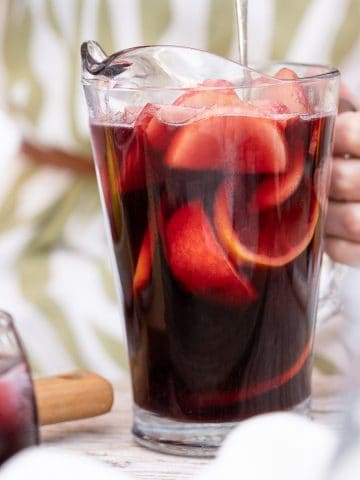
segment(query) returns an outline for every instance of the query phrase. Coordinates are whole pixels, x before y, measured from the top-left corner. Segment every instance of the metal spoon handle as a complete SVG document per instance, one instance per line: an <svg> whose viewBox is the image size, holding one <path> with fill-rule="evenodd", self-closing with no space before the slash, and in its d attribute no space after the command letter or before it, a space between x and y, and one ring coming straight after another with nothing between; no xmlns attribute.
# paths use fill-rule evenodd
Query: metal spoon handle
<svg viewBox="0 0 360 480"><path fill-rule="evenodd" d="M236 0L236 14L238 30L238 39L239 57L239 61L241 65L248 66L247 45L247 30L248 4L248 0Z"/></svg>

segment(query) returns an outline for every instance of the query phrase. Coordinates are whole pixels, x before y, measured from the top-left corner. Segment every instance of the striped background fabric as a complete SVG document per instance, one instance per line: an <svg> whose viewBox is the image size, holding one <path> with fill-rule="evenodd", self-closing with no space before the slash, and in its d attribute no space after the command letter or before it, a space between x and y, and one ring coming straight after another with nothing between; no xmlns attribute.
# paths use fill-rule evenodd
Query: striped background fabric
<svg viewBox="0 0 360 480"><path fill-rule="evenodd" d="M0 195L0 306L13 314L27 348L34 370L46 374L84 366L116 379L127 369L124 335L121 324L122 314L116 303L95 179L65 170L36 166L21 154L13 154L11 150L1 158ZM79 46L83 40L96 39L109 52L141 44L159 43L187 45L209 50L235 59L238 51L233 0L38 0L1 0L0 5L0 107L21 135L42 146L61 148L69 152L90 155L86 109L80 82ZM275 59L333 64L341 68L343 78L353 92L360 96L359 62L360 58L360 0L249 0L249 57L252 62ZM324 352L319 357L319 368L331 375L338 368Z"/></svg>

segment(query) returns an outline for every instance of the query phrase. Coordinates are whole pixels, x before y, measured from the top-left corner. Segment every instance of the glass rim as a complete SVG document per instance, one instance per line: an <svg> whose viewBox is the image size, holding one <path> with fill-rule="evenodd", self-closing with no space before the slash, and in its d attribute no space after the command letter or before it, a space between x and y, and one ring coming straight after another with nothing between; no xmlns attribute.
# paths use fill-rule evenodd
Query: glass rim
<svg viewBox="0 0 360 480"><path fill-rule="evenodd" d="M12 315L6 311L0 309L0 328L6 329L16 342L17 354L16 356L20 356L21 358L26 359L24 348L21 340L16 328Z"/></svg>
<svg viewBox="0 0 360 480"><path fill-rule="evenodd" d="M13 330L14 330L14 324L12 316L6 311L0 309L0 325L1 327L10 328Z"/></svg>
<svg viewBox="0 0 360 480"><path fill-rule="evenodd" d="M260 79L254 79L257 81L256 85L242 84L234 84L233 86L217 85L201 85L197 84L190 86L125 86L119 85L116 80L108 79L101 80L95 75L92 76L87 72L82 71L81 78L81 82L84 87L90 86L96 90L113 92L122 91L137 92L141 91L158 92L164 91L185 92L196 89L197 90L216 91L231 90L258 89L262 88L292 84L308 84L339 77L340 73L339 69L330 65L324 64L274 60L274 61L255 62L247 67L248 71L257 75L261 75ZM315 74L302 76L297 78L277 79L273 76L262 72L258 67L281 67L317 69L320 70ZM185 48L178 45L171 45L171 47L178 48ZM235 60L229 59L229 61L238 64ZM158 45L159 47L168 45ZM113 83L110 88L109 83ZM190 49L193 47L185 47Z"/></svg>
<svg viewBox="0 0 360 480"><path fill-rule="evenodd" d="M295 67L293 68L301 67L310 69L313 68L318 69L323 71L312 75L306 75L302 77L295 78L281 79L275 79L285 83L300 83L304 81L312 81L316 79L323 79L334 78L340 76L340 70L332 65L319 63L299 62L292 61L272 60L261 62L255 62L250 65L249 69L255 72L260 73L257 68L266 66L279 67ZM273 76L264 74L264 77L274 80Z"/></svg>

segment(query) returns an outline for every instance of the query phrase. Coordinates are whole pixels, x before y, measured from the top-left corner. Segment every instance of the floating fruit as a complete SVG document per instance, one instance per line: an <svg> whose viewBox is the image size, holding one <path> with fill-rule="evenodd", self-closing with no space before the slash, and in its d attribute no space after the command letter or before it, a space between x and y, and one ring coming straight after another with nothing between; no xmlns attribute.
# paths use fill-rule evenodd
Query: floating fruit
<svg viewBox="0 0 360 480"><path fill-rule="evenodd" d="M289 155L288 168L283 174L269 176L262 181L256 191L251 200L250 207L251 212L261 211L265 209L271 208L284 202L290 195L294 193L296 189L299 185L303 176L305 161L305 154L303 146L299 143L297 147L293 149L294 151L293 155Z"/></svg>
<svg viewBox="0 0 360 480"><path fill-rule="evenodd" d="M147 227L142 242L139 253L134 275L133 282L133 291L137 294L142 290L150 283L151 277L153 256L154 246L154 242L151 235L149 227Z"/></svg>
<svg viewBox="0 0 360 480"><path fill-rule="evenodd" d="M191 89L179 97L174 103L174 105L178 105L196 108L200 108L216 106L236 105L242 103L237 94L236 93L234 85L230 82L225 80L207 80L200 84L198 88L194 89Z"/></svg>
<svg viewBox="0 0 360 480"><path fill-rule="evenodd" d="M299 77L294 71L288 68L282 68L276 73L275 78L290 81L280 86L272 86L270 94L272 100L278 100L286 105L291 113L302 114L309 113L309 102L305 91L302 85L296 81Z"/></svg>
<svg viewBox="0 0 360 480"><path fill-rule="evenodd" d="M236 105L241 103L235 91L232 83L224 80L209 80L202 83L196 88L187 90L186 92L176 99L172 105L165 105L159 106L149 105L147 108L152 117L146 128L146 135L150 146L156 150L160 151L165 150L169 143L174 132L174 127L187 122L199 113L199 109L208 108L215 106Z"/></svg>
<svg viewBox="0 0 360 480"><path fill-rule="evenodd" d="M153 120L158 121L158 129L151 141L164 142L169 137L168 126L155 119L158 109L149 103L143 109L138 117L132 130L129 129L131 136L126 142L122 141L123 146L121 150L118 148L120 174L118 176L120 180L119 190L123 193L142 189L149 183L157 183L162 181L163 169L163 164L158 160L158 156L152 151L153 146L150 143L147 133ZM171 128L175 131L175 123ZM117 144L122 144L119 140ZM118 140L114 137L113 141ZM117 151L115 146L114 151Z"/></svg>
<svg viewBox="0 0 360 480"><path fill-rule="evenodd" d="M257 109L247 106L243 106L244 115L239 115L235 109L233 115L229 114L229 109L214 109L208 117L194 121L180 129L173 138L165 158L166 165L171 168L201 170L220 170L239 173L275 173L285 171L287 164L287 155L283 133L276 121L269 119L252 116Z"/></svg>
<svg viewBox="0 0 360 480"><path fill-rule="evenodd" d="M276 113L285 113L299 115L309 113L310 106L305 89L300 82L301 80L294 71L288 68L282 68L275 74L273 83L261 87L261 81L258 82L257 100L253 103L261 108L261 102L266 102L262 107L268 108L270 104L272 108L277 108L281 105L281 110L287 109L287 112L273 112ZM284 80L281 82L278 80Z"/></svg>
<svg viewBox="0 0 360 480"><path fill-rule="evenodd" d="M127 148L123 151L123 158L120 169L120 188L123 193L140 189L144 187L146 183L145 170L144 149L144 145L142 133L142 129L138 127L135 127L133 137Z"/></svg>
<svg viewBox="0 0 360 480"><path fill-rule="evenodd" d="M149 145L152 148L159 151L165 150L170 142L172 137L175 132L175 127L188 122L198 113L196 109L185 106L163 105L165 106L157 107L151 106L152 117L146 128L146 138Z"/></svg>
<svg viewBox="0 0 360 480"><path fill-rule="evenodd" d="M292 70L288 68L284 67L283 67L275 74L275 78L285 80L295 80L299 78L297 74Z"/></svg>
<svg viewBox="0 0 360 480"><path fill-rule="evenodd" d="M311 187L303 182L293 196L284 203L259 214L251 214L247 210L245 205L234 205L234 184L226 181L218 189L214 204L214 222L219 240L224 249L236 263L253 263L261 266L272 267L279 267L292 261L305 250L313 237L319 214L319 206Z"/></svg>
<svg viewBox="0 0 360 480"><path fill-rule="evenodd" d="M174 276L184 289L214 302L232 306L240 306L248 304L256 298L256 293L253 287L240 273L236 272L224 253L216 238L208 218L200 201L194 201L177 209L168 222L166 228L166 247L168 263Z"/></svg>
<svg viewBox="0 0 360 480"><path fill-rule="evenodd" d="M147 146L144 133L154 115L155 110L153 106L148 103L141 111L136 118L133 127L113 128L113 134L112 138L107 139L107 148L113 151L113 156L117 151L119 167L120 191L124 193L144 188L146 184L145 163L145 153L148 158Z"/></svg>

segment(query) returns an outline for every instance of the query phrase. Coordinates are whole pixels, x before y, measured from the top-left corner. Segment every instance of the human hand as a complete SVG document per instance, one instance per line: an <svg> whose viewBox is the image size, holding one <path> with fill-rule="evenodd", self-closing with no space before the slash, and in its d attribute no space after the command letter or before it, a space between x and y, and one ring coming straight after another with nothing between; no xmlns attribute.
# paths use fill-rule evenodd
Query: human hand
<svg viewBox="0 0 360 480"><path fill-rule="evenodd" d="M360 264L360 111L347 111L339 113L336 120L335 129L334 155L331 179L329 204L325 228L325 250L334 261L351 265ZM352 97L349 102L346 98L347 110L356 110L359 106Z"/></svg>

